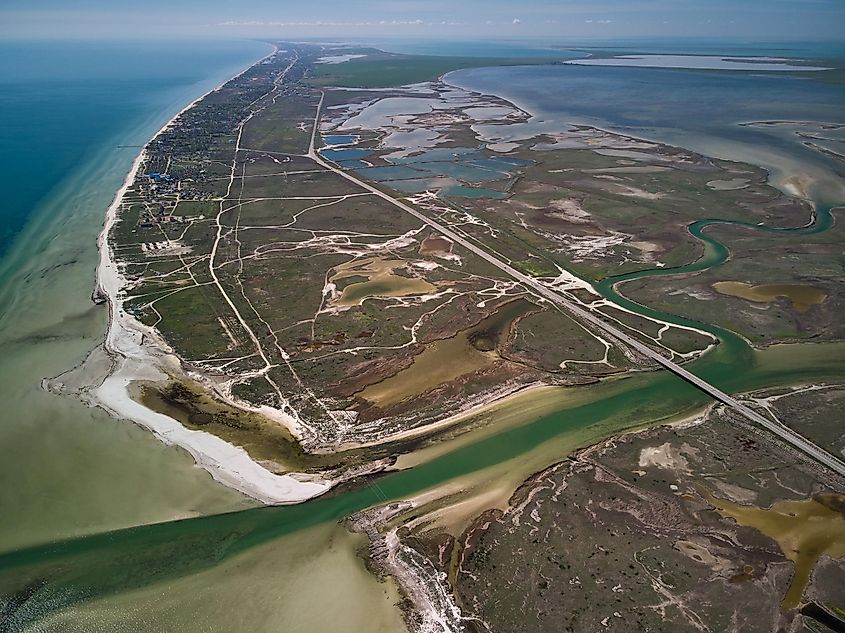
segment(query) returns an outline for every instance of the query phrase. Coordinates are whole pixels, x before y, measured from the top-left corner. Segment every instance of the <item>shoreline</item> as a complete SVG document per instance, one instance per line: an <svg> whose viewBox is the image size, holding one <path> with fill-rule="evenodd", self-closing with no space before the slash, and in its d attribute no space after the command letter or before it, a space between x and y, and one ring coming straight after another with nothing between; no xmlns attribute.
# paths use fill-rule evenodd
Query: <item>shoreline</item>
<svg viewBox="0 0 845 633"><path fill-rule="evenodd" d="M537 381L532 383L520 385L506 385L501 389L481 396L469 402L467 407L453 414L433 422L384 436L375 440L359 441L346 441L330 451L316 451L317 454L328 454L377 446L392 443L416 439L423 436L443 431L455 426L465 419L491 412L497 407L506 405L515 398L544 389L566 388L564 385L553 385Z"/></svg>
<svg viewBox="0 0 845 633"><path fill-rule="evenodd" d="M682 142L678 139L671 140L658 138L659 135L649 135L620 128L616 128L608 121L599 122L572 115L572 120L560 119L561 123L571 127L584 126L606 133L648 143L682 148L710 158L748 164L767 172L766 183L786 195L809 203L815 208L819 194L813 195L810 190L811 185L820 181L811 174L802 172L794 173L791 169L795 166L788 163L776 164L776 160L767 165L757 157L753 158L747 155L733 156L718 156L719 152L713 147L701 148L693 148L689 140ZM528 114L531 119L539 119L542 123L557 115L532 110L525 102L512 95L505 95L498 92L482 93L476 88L472 88L450 81L450 75L478 69L462 68L446 72L436 79L450 87L480 94L488 94L509 103L516 109ZM813 123L826 124L822 121L770 121L736 121L735 126L741 127L786 123ZM734 150L743 143L734 143ZM518 68L516 65L506 68Z"/></svg>
<svg viewBox="0 0 845 633"><path fill-rule="evenodd" d="M99 259L95 296L106 299L109 305L109 324L103 347L111 360L111 369L101 384L90 391L94 401L117 418L128 419L151 431L160 441L180 446L190 453L197 465L209 472L215 480L266 504L298 503L325 493L338 482L304 474L275 475L255 461L242 449L212 434L188 429L172 418L144 406L130 397L130 385L137 380L160 382L178 374L191 375L180 363L178 358L153 328L144 325L123 311L120 292L126 283L114 258L108 236L115 222L125 193L132 185L146 157L148 141L136 158L124 182L107 211L105 224L98 239ZM531 385L524 388L497 394L470 405L467 409L429 425L366 442L348 442L330 451L315 451L322 454L410 439L448 427L481 410L491 409L513 397L539 385ZM187 105L168 121L151 139L155 139L185 113L210 94L277 52L274 46L273 51ZM497 95L492 95L531 118L538 116L511 99ZM443 84L472 92L476 91L449 83L447 73L439 77ZM257 410L225 397L226 402L245 410ZM608 130L602 131L636 140L632 135ZM677 326L704 334L712 338L709 334L689 327ZM257 411L273 418L272 411ZM704 354L712 348L712 344L698 354ZM217 392L201 382L206 389ZM297 437L295 430L285 425ZM648 140L663 145L660 141Z"/></svg>
<svg viewBox="0 0 845 633"><path fill-rule="evenodd" d="M122 201L147 157L147 146L199 102L248 70L276 53L279 49L274 46L272 51L188 104L163 125L147 142L136 157L120 188L106 211L103 227L97 239L98 257L94 295L105 299L109 308L108 328L102 347L112 363L108 373L99 385L91 385L89 393L94 403L118 419L130 421L150 431L163 443L181 447L191 455L198 466L204 469L217 481L265 504L284 504L301 502L327 492L334 483L307 476L277 475L272 473L250 458L244 449L234 446L211 434L188 429L172 418L149 409L132 399L129 392L130 383L137 380L160 381L169 377L168 369L179 367L180 363L152 328L145 326L124 311L120 293L126 282L119 269L108 236L116 222Z"/></svg>

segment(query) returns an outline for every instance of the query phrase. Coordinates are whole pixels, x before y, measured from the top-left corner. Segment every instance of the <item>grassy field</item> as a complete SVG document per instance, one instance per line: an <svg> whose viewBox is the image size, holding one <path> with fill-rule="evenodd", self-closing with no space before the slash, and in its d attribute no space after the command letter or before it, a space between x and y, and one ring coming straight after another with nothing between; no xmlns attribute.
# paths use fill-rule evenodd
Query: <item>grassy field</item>
<svg viewBox="0 0 845 633"><path fill-rule="evenodd" d="M419 220L306 157L319 95L315 83L371 86L420 81L454 68L492 63L480 58L426 57L359 51L364 57L342 63L309 65L316 53L303 54L292 80L278 84L269 78L290 63L285 57L216 92L211 107L224 118L192 115L193 142L183 146L186 130L176 124L153 147L150 165L174 166L175 179L153 182L142 175L128 196L113 238L131 284L126 308L159 331L191 367L231 381L232 393L252 403L287 409L324 444L342 441L350 433L366 439L433 421L492 391L538 382L584 382L631 368L635 364L612 343L611 349L545 303L510 320L492 345L478 328L511 302L531 296L504 273L456 244L439 253L421 248L432 233ZM395 165L360 171L359 176L402 178L424 169L451 187L407 200L524 272L551 281L567 268L591 281L622 272L695 261L702 249L687 233L688 224L705 216L784 225L807 209L767 186L761 170L583 127L531 139L502 154L485 147L461 106L398 114L389 128L341 130L360 140L356 149L373 165ZM839 303L831 299L803 315L785 317L782 303L749 313L734 296L707 302L713 280L762 281L764 242L739 240L728 245L739 254L717 272L700 278L665 278L626 285L634 298L667 311L702 318L747 332L746 314L755 317L755 326L784 338L808 335L840 336L832 320ZM708 346L709 340L608 308L607 313L651 345L664 345L682 354ZM343 121L342 105L356 110L372 100L374 92L327 90L322 134L331 134L326 120ZM443 141L432 149L406 152L398 161L386 136L400 127L403 132L435 131ZM839 270L832 242L821 246L796 246L796 258L818 255L831 275ZM469 102L499 112L508 105L495 97L467 95ZM240 135L241 152L235 152L237 108L253 112ZM445 382L432 377L449 365L471 368ZM383 388L397 382L420 386L409 391ZM526 114L513 109L507 122L524 120ZM720 189L720 183L739 180L742 188ZM628 153L597 153L601 149L628 148ZM819 281L832 298L836 288ZM390 193L394 180L377 186ZM577 296L587 304L595 298L583 293ZM368 398L387 389L394 395Z"/></svg>
<svg viewBox="0 0 845 633"><path fill-rule="evenodd" d="M247 81L254 111L240 134L240 151L234 152L238 130L219 118L191 118L206 146L181 143L187 132L177 123L154 145L149 164L175 170L159 182L140 176L124 207L112 237L131 280L127 309L156 329L191 368L230 381L232 394L253 404L281 408L298 417L317 441L329 444L343 440L348 419L366 425L368 437L437 420L492 390L545 380L590 377L590 364L560 369L563 360L583 357L582 347L603 356L592 338L563 316L536 305L529 321L516 314L494 335L483 329L525 293L493 266L458 247L448 253L424 252L420 244L432 234L419 220L305 157L320 93L297 82L274 84L261 74L254 78L276 97L256 95ZM213 403L147 386L146 397L160 408L179 413L192 428L203 428L245 448L254 458L274 462L283 470L293 458L283 438L257 416L235 419ZM380 54L342 64L316 67L317 73L350 73L357 83L419 77L486 60L455 58L426 58ZM540 276L557 270L541 254L542 239L504 226L497 247L520 267ZM243 100L244 87L239 80L215 93L213 107L228 112ZM534 322L545 315L560 323L561 337L540 345ZM401 374L402 396L379 400L363 396ZM439 169L478 174L480 169L448 160L432 164ZM629 366L621 354L613 353L611 363L593 368L601 374ZM457 374L438 381L430 367L452 367ZM375 148L381 132L361 133L367 147ZM465 211L457 205L447 208L458 222ZM454 139L470 138L471 132L461 128ZM489 236L483 229L473 235L481 243ZM352 99L367 99L367 94L351 92ZM285 67L289 60L281 58L274 66ZM345 288L354 284L355 301ZM532 337L532 345L518 343Z"/></svg>
<svg viewBox="0 0 845 633"><path fill-rule="evenodd" d="M797 339L828 340L841 339L845 334L840 316L844 308L841 289L843 266L840 244L844 238L842 225L836 224L827 232L807 236L781 235L728 226L713 226L708 233L726 245L732 254L722 266L688 276L656 278L637 280L623 284L622 291L632 299L672 313L720 325L738 332L756 343L766 344ZM766 301L754 301L718 293L713 285L722 281L735 281L753 284L791 284L819 290L825 296L820 303L808 306L797 306L785 296ZM771 252L779 252L779 257L770 257Z"/></svg>
<svg viewBox="0 0 845 633"><path fill-rule="evenodd" d="M357 88L381 88L401 86L433 80L453 70L477 67L547 63L537 59L512 59L469 57L404 55L385 53L378 51L359 59L355 59L339 64L317 64L306 79L307 84L317 87L331 86Z"/></svg>

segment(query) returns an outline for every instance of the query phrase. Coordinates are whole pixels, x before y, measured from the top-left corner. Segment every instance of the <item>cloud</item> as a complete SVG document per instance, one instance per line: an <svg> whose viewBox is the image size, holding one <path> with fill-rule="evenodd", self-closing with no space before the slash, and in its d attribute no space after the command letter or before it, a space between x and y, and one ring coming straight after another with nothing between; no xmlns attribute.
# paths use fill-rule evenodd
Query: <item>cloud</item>
<svg viewBox="0 0 845 633"><path fill-rule="evenodd" d="M422 20L418 19L414 20L393 20L389 21L383 20L379 21L378 25L403 26L417 26L425 24Z"/></svg>
<svg viewBox="0 0 845 633"><path fill-rule="evenodd" d="M264 26L266 26L266 23L262 21L235 21L232 20L219 23L219 26L234 27Z"/></svg>
<svg viewBox="0 0 845 633"><path fill-rule="evenodd" d="M227 27L314 27L318 28L325 27L346 27L379 26L431 26L432 23L417 19L415 20L382 20L377 22L367 21L292 21L288 22L280 21L259 21L255 20L241 21L230 20L218 23L218 26ZM449 22L450 25L457 25L457 22ZM448 24L444 22L441 24Z"/></svg>

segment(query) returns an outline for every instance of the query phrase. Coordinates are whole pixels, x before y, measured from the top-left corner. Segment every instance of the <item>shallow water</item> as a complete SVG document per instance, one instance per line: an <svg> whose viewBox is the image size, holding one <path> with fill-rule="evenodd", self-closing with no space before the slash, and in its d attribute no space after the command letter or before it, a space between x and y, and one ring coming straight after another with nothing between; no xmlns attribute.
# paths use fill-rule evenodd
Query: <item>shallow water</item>
<svg viewBox="0 0 845 633"><path fill-rule="evenodd" d="M827 295L823 290L812 286L793 284L767 284L755 285L734 281L723 281L713 284L714 289L718 292L723 294L742 298L755 302L770 302L779 298L787 298L798 312L805 312L813 306L823 302Z"/></svg>
<svg viewBox="0 0 845 633"><path fill-rule="evenodd" d="M332 631L336 633L395 633L405 630L400 613L395 607L399 600L398 590L392 581L382 582L367 571L357 551L367 546L365 537L348 533L340 524L325 523L314 528L288 535L248 550L218 566L164 583L150 585L108 595L82 604L77 608L52 614L35 626L21 629L43 633L90 633L97 631L120 633L179 631L184 632L231 631L257 633Z"/></svg>
<svg viewBox="0 0 845 633"><path fill-rule="evenodd" d="M733 518L741 525L753 527L777 542L785 557L793 561L795 566L789 589L783 599L783 609L793 609L799 605L815 564L821 556L840 558L845 556L845 518L841 512L826 506L814 499L781 501L776 503L770 508L762 508L737 504L710 496L711 502L723 516Z"/></svg>
<svg viewBox="0 0 845 633"><path fill-rule="evenodd" d="M513 301L477 325L460 332L453 337L436 341L426 346L424 350L415 357L411 365L388 378L365 388L359 395L378 406L387 407L456 380L465 375L491 365L500 359L495 350L500 335L506 331L514 319L527 313L533 306L524 301ZM487 344L478 344L481 337L487 338Z"/></svg>
<svg viewBox="0 0 845 633"><path fill-rule="evenodd" d="M734 73L668 69L558 65L465 69L446 74L445 81L467 90L501 96L535 115L527 123L504 126L478 124L474 128L495 142L526 139L543 132L555 132L574 124L589 125L685 147L721 158L752 163L770 170L776 185L784 185L787 180L797 178L809 181L807 197L829 201L845 201L845 164L807 146L797 132L806 131L806 125L795 123L772 125L742 125L748 122L772 121L845 123L841 104L845 102L845 85L824 82L825 72L814 73L811 79L784 73ZM845 60L837 60L835 66L845 68Z"/></svg>
<svg viewBox="0 0 845 633"><path fill-rule="evenodd" d="M366 299L381 297L400 297L426 294L436 291L436 287L422 278L397 275L394 271L405 269L407 264L402 260L369 259L360 261L356 260L348 264L337 266L336 273L332 276L331 281L336 282L349 277L367 277L366 281L354 282L344 287L336 303L341 306L360 306Z"/></svg>
<svg viewBox="0 0 845 633"><path fill-rule="evenodd" d="M436 191L442 188L459 184L454 179L448 178L424 178L422 179L410 179L398 181L394 181L390 183L390 187L397 191L408 193L419 193L429 191Z"/></svg>
<svg viewBox="0 0 845 633"><path fill-rule="evenodd" d="M357 141L357 137L353 135L323 135L323 141L328 145L345 145L354 143Z"/></svg>
<svg viewBox="0 0 845 633"><path fill-rule="evenodd" d="M366 179L377 181L389 181L398 180L417 179L426 174L411 168L402 166L378 166L366 168L356 170L357 174Z"/></svg>
<svg viewBox="0 0 845 633"><path fill-rule="evenodd" d="M388 475L361 489L321 498L300 505L261 509L142 527L0 556L0 595L20 590L36 578L49 578L51 582L35 591L26 608L51 619L64 612L65 623L83 619L90 605L117 599L115 609L146 609L149 602L133 598L161 591L213 610L242 609L239 595L218 594L206 587L197 600L193 593L192 575L225 573L244 553L261 550L264 544L285 543L284 536L296 533L319 534L322 526L373 504L413 495L451 481L506 489L579 446L583 446L621 430L693 413L709 401L706 396L681 379L663 372L652 372L576 390L574 400L560 399L551 414L542 408L534 411L515 401L517 421L509 428L488 428L488 433L413 468ZM746 372L735 372L736 361L717 355L699 361L690 368L732 392L827 376L845 376L843 344L779 346L763 352L754 352L744 359ZM159 615L164 631L185 622L184 613L175 610ZM245 616L255 623L275 608L272 603ZM199 622L187 625L184 630L203 630ZM305 611L322 609L313 602Z"/></svg>
<svg viewBox="0 0 845 633"><path fill-rule="evenodd" d="M745 71L764 72L768 71L783 72L800 72L830 70L824 66L797 65L789 59L769 57L733 58L718 56L696 55L667 55L629 55L607 58L594 58L574 60L564 63L578 65L624 67L673 68L691 69Z"/></svg>
<svg viewBox="0 0 845 633"><path fill-rule="evenodd" d="M472 441L439 448L430 461L384 477L367 488L325 497L299 506L259 509L147 526L0 555L0 595L20 590L39 578L49 581L43 587L35 585L21 617L33 623L29 630L177 630L257 630L317 631L326 630L396 630L392 591L365 578L351 552L360 543L335 526L333 521L387 498L401 498L450 482L501 482L504 490L575 448L618 431L694 412L709 399L685 382L663 372L651 372L564 393L561 388L534 410L517 399L513 409L498 410ZM136 514L144 519L153 507L165 517L168 504L186 506L176 493L215 490L229 497L203 502L206 508L240 503L174 450L162 446L130 425L114 423L103 428L104 415L56 438L56 468L33 485L46 502L21 523L37 532L38 521L50 524L33 542L75 533L73 522L62 514L75 503L85 503L86 530L93 526L88 513L106 512L98 527L125 525L139 497L144 505ZM4 342L10 351L38 342L45 358L33 355L32 364L81 358L101 334L104 315L87 301L93 267L93 237L103 209L82 216L75 233L66 225L44 236L56 250L44 252L40 261L66 265L52 270L41 264L22 270L14 300L18 336ZM777 346L763 352L752 351L737 337L726 337L718 348L690 368L730 392L845 374L843 344ZM15 440L23 454L7 476L35 473L26 456L58 427L44 406L29 417L32 428ZM39 371L19 372L26 399L31 397ZM62 469L65 450L81 444L86 452ZM176 472L162 471L161 486L145 484L167 461ZM115 464L102 466L96 449L115 451ZM116 189L122 175L118 164L103 184ZM64 473L77 471L83 480L77 489ZM67 244L77 244L80 255L67 258ZM47 345L63 339L73 353ZM52 468L46 456L37 456L40 468ZM123 439L105 428L136 434ZM718 258L720 245L714 242L707 247ZM10 362L3 373L11 376L15 368ZM69 299L56 310L55 298ZM502 428L494 424L510 419Z"/></svg>
<svg viewBox="0 0 845 633"><path fill-rule="evenodd" d="M320 151L322 156L329 160L336 161L357 160L365 157L372 153L370 150L357 148L342 147L344 148L332 149L324 149Z"/></svg>
<svg viewBox="0 0 845 633"><path fill-rule="evenodd" d="M441 104L439 100L413 97L389 97L380 100L368 106L347 120L340 126L339 131L361 128L366 129L379 129L390 127L393 123L393 118L400 115L417 115L427 113L434 107Z"/></svg>
<svg viewBox="0 0 845 633"><path fill-rule="evenodd" d="M216 484L183 451L162 444L145 431L82 404L77 398L49 393L41 387L42 380L65 372L83 361L104 336L108 310L90 302L97 256L96 239L107 207L139 149L117 145L140 146L181 107L268 51L266 46L246 42L210 53L204 45L82 45L3 44L2 48L19 62L10 71L7 56L0 64L0 83L16 91L0 90L4 120L20 127L0 130L0 160L20 160L20 164L1 173L5 189L19 192L3 209L26 224L0 262L0 375L4 412L0 419L0 547L4 551L42 542L131 525L245 508L255 505L241 495ZM145 58L156 65L171 62L165 70L143 70ZM60 54L69 65L81 64L75 71L55 61ZM135 84L121 76L133 71ZM110 64L101 60L112 54Z"/></svg>

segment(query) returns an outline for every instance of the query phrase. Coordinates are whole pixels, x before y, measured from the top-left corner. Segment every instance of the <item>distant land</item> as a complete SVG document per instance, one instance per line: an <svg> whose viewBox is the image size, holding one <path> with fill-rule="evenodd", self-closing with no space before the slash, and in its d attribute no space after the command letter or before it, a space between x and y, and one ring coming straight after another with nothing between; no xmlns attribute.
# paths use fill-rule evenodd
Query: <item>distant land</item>
<svg viewBox="0 0 845 633"><path fill-rule="evenodd" d="M193 586L264 586L279 572L288 587L320 585L323 571L337 572L336 591L368 609L334 614L352 631L373 612L373 630L508 632L515 631L834 631L845 623L845 434L838 418L845 399L841 210L845 199L845 123L839 110L845 59L767 55L688 55L594 49L512 57L394 53L363 45L275 42L267 56L184 108L143 148L105 217L93 300L109 313L105 342L78 367L47 382L48 389L100 407L187 451L215 480L266 507L145 526L0 555L0 609L16 631L83 621L92 613L117 621L125 599L147 614L166 582L175 605L193 594ZM174 627L166 609L143 626ZM237 585L239 574L254 568L266 576Z"/></svg>

